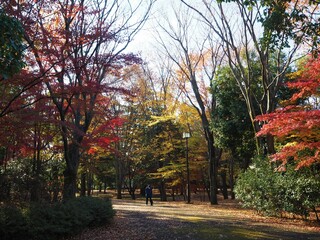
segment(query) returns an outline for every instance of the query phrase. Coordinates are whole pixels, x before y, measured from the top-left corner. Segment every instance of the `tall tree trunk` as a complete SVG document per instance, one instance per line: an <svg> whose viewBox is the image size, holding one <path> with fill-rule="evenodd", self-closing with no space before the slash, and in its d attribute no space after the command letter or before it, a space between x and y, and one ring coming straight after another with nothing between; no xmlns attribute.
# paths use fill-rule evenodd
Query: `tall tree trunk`
<svg viewBox="0 0 320 240"><path fill-rule="evenodd" d="M41 164L41 160L40 156L41 150L41 142L39 128L35 125L34 132L34 154L33 159L32 174L33 176L31 184L30 195L30 199L32 202L36 202L40 200L40 184L40 180Z"/></svg>
<svg viewBox="0 0 320 240"><path fill-rule="evenodd" d="M231 191L231 199L235 199L234 186L234 158L233 155L230 159L229 164L229 180Z"/></svg>
<svg viewBox="0 0 320 240"><path fill-rule="evenodd" d="M122 159L118 158L116 160L116 183L117 195L117 199L122 199L122 170L121 160Z"/></svg>
<svg viewBox="0 0 320 240"><path fill-rule="evenodd" d="M224 199L228 199L228 193L227 184L226 175L226 171L224 170L221 171L222 187L222 191Z"/></svg>
<svg viewBox="0 0 320 240"><path fill-rule="evenodd" d="M214 137L212 132L210 128L210 125L209 120L206 114L206 109L203 101L202 101L198 86L194 75L193 77L190 81L199 106L200 106L200 109L197 108L199 114L201 119L202 125L205 135L205 137L207 144L209 163L209 170L210 192L210 203L213 205L218 204L217 195L217 183L218 163L218 159L216 158L214 142ZM214 100L212 100L212 112L214 109Z"/></svg>
<svg viewBox="0 0 320 240"><path fill-rule="evenodd" d="M64 172L64 179L63 198L64 200L68 200L73 198L76 196L77 188L77 179L78 169L80 158L80 149L78 144L76 143L71 143L65 152L66 164L67 162L66 168Z"/></svg>
<svg viewBox="0 0 320 240"><path fill-rule="evenodd" d="M218 204L217 195L217 173L216 166L214 161L211 160L209 161L210 169L210 202L212 205Z"/></svg>
<svg viewBox="0 0 320 240"><path fill-rule="evenodd" d="M218 169L218 165L215 152L214 141L213 135L209 127L209 124L207 120L207 119L204 121L208 123L203 124L205 130L209 157L209 170L210 176L209 174L210 186L210 203L213 205L218 204L217 195L217 179Z"/></svg>
<svg viewBox="0 0 320 240"><path fill-rule="evenodd" d="M64 181L63 194L63 198L64 200L68 200L73 198L76 196L76 192L77 186L76 188L77 176L77 172L73 169L67 168L64 172Z"/></svg>

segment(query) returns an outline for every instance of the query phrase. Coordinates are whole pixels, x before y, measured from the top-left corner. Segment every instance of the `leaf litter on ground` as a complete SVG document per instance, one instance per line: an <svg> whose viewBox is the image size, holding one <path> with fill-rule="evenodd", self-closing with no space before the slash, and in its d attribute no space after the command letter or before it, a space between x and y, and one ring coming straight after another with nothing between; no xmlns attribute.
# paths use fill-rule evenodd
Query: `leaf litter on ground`
<svg viewBox="0 0 320 240"><path fill-rule="evenodd" d="M143 200L113 199L113 204L116 214L111 224L98 228L85 230L79 235L68 240L82 240L89 239L94 240L115 239L113 240L122 239L135 240L170 239L225 239L235 239L239 235L239 239L275 239L275 237L283 239L320 239L320 225L314 221L310 222L299 219L292 219L261 216L252 210L244 209L234 200L224 200L218 205L213 205L203 202L194 202L190 205L180 201L176 202L155 202L154 206L146 205Z"/></svg>

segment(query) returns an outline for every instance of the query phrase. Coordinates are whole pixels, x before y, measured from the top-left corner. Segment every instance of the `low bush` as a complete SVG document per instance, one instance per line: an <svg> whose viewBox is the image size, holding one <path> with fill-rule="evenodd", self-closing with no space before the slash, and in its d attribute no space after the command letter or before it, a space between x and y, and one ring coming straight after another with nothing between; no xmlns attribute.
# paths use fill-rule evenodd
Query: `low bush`
<svg viewBox="0 0 320 240"><path fill-rule="evenodd" d="M13 206L3 206L1 207L0 208L0 233L1 239L8 240L14 240L18 239L21 240L30 239L28 235L28 228L26 219L22 211L19 209Z"/></svg>
<svg viewBox="0 0 320 240"><path fill-rule="evenodd" d="M310 212L316 210L316 207L320 206L320 178L319 174L315 174L311 169L305 169L297 171L290 167L289 167L281 182L282 186L285 190L281 196L282 200L282 210L290 213L297 214L301 215L307 218Z"/></svg>
<svg viewBox="0 0 320 240"><path fill-rule="evenodd" d="M241 174L238 179L235 188L236 199L239 199L244 207L252 208L266 215L279 215L284 212L288 213L297 214L307 218L311 211L315 211L316 207L320 206L320 177L317 171L313 171L312 168L306 169L294 170L293 166L288 165L286 172L279 172L274 170L268 159L261 158L256 158L250 168Z"/></svg>
<svg viewBox="0 0 320 240"><path fill-rule="evenodd" d="M253 164L244 172L240 175L236 183L235 190L236 198L239 199L244 207L252 208L258 211L267 215L274 215L278 212L280 207L279 204L278 197L280 189L277 183L277 178L280 173L275 173L270 166L267 159L259 159L254 160Z"/></svg>
<svg viewBox="0 0 320 240"><path fill-rule="evenodd" d="M0 208L0 235L3 240L19 239L24 240L44 240L42 239L50 240L61 239L62 237L74 235L86 228L99 226L110 222L115 214L110 200L88 197L84 197L80 198L76 198L63 203L59 203L52 205L41 203L43 204L31 204L28 209L20 209L12 207L9 208L5 207Z"/></svg>

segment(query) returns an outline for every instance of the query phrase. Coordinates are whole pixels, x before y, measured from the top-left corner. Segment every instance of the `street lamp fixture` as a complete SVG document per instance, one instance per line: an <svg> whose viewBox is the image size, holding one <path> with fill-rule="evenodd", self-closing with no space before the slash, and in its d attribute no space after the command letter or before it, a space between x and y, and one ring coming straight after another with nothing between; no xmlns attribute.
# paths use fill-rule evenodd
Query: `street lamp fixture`
<svg viewBox="0 0 320 240"><path fill-rule="evenodd" d="M190 136L192 135L188 132L184 132L183 134L183 138L186 139L186 159L187 175L187 203L191 203L191 199L190 182L190 173L189 166L188 149L188 138L192 137Z"/></svg>

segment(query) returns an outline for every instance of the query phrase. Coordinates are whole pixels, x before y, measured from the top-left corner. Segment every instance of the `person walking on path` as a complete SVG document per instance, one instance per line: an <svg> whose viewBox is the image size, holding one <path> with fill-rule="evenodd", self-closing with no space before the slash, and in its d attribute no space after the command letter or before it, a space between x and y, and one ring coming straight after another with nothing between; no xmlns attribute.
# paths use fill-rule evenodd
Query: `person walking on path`
<svg viewBox="0 0 320 240"><path fill-rule="evenodd" d="M152 196L152 187L148 184L146 188L145 189L146 203L146 205L148 205L148 201L150 198L150 203L152 207L153 203Z"/></svg>

